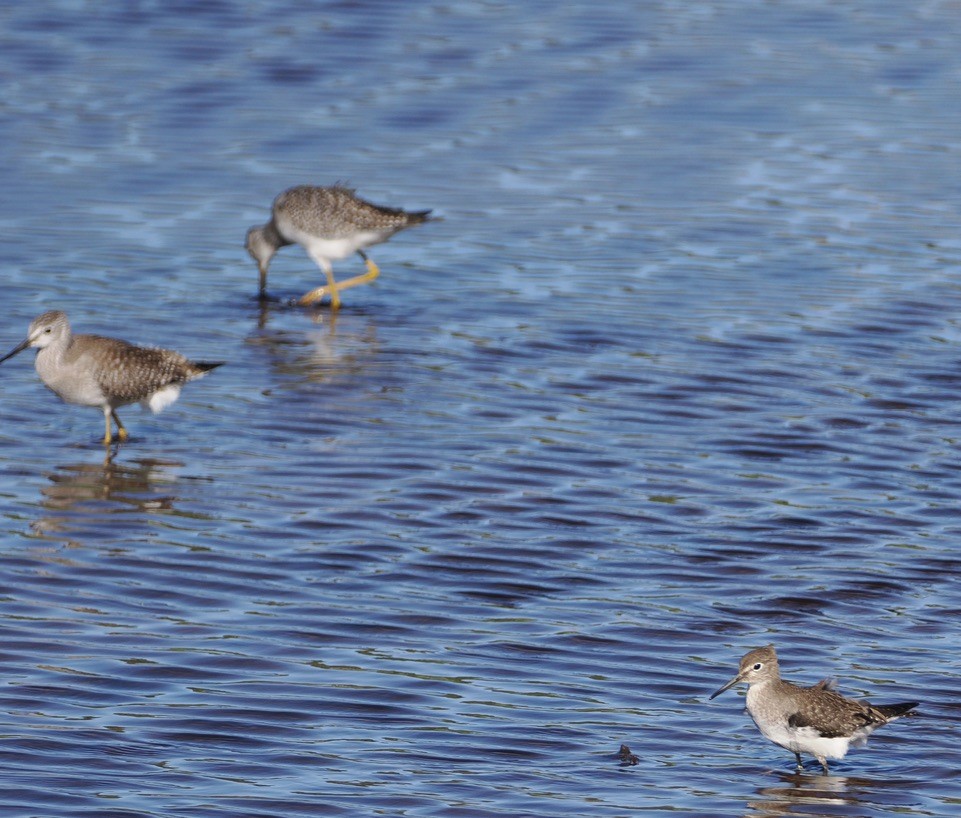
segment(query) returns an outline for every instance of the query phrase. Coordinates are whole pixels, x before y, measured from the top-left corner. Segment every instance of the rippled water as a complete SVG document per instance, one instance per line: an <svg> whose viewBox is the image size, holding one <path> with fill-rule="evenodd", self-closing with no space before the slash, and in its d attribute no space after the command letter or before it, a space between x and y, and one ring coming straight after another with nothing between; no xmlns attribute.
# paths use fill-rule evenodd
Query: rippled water
<svg viewBox="0 0 961 818"><path fill-rule="evenodd" d="M161 415L122 411L133 439L105 453L97 411L63 405L44 390L24 354L0 367L0 758L4 772L0 814L15 816L541 816L578 815L802 816L951 815L961 794L957 774L959 455L959 78L961 25L954 3L794 3L385 3L31 3L0 10L4 271L3 351L47 308L67 309L75 327L228 362ZM286 185L344 179L371 200L444 216L373 250L384 274L374 285L348 291L340 314L259 303L242 236ZM708 703L748 647L776 642L787 678L808 683L835 675L847 695L922 700L921 715L884 729L822 777L758 735L734 691ZM286 300L323 281L298 248L287 248L271 265L271 291ZM341 277L362 271L357 258L337 264ZM640 760L622 763L621 743Z"/></svg>

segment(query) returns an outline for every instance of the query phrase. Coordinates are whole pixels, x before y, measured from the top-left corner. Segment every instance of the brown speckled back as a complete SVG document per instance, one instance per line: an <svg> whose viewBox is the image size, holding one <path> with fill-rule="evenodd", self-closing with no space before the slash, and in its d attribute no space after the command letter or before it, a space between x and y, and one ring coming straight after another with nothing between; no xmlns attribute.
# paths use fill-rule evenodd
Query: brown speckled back
<svg viewBox="0 0 961 818"><path fill-rule="evenodd" d="M390 208L372 204L356 196L353 189L340 185L325 187L303 185L286 190L277 197L273 206L274 220L287 220L299 229L322 238L333 239L353 236L360 231L373 231L390 235L402 229L428 220L430 211L407 212L398 208Z"/></svg>

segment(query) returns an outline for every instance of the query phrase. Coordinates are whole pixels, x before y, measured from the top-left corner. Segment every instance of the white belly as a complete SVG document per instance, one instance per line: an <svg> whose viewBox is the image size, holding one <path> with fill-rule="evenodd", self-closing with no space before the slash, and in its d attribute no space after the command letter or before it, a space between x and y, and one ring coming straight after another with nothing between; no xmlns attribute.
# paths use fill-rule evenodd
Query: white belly
<svg viewBox="0 0 961 818"><path fill-rule="evenodd" d="M845 756L851 743L851 739L847 737L827 738L821 736L811 727L794 728L788 725L786 721L775 723L764 723L754 720L763 735L771 741L793 752L813 755L817 757L832 759L840 759Z"/></svg>
<svg viewBox="0 0 961 818"><path fill-rule="evenodd" d="M381 242L390 235L375 231L360 231L348 237L330 238L319 237L298 229L285 220L278 225L285 238L303 246L309 255L314 259L323 258L329 261L333 261L344 258L364 248Z"/></svg>

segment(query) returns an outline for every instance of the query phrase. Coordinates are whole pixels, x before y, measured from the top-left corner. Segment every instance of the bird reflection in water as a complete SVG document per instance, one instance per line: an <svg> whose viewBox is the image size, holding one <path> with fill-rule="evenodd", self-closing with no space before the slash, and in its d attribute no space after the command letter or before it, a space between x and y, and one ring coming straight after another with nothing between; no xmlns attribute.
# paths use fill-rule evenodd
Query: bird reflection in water
<svg viewBox="0 0 961 818"><path fill-rule="evenodd" d="M137 511L168 511L173 509L176 496L166 492L179 479L173 471L185 465L177 461L148 458L120 463L114 461L112 453L108 453L103 462L69 464L58 467L56 471L48 476L51 484L41 489L43 509L60 512L62 516L47 516L36 521L32 527L37 534L59 533L71 527L67 518L61 512L93 513Z"/></svg>
<svg viewBox="0 0 961 818"><path fill-rule="evenodd" d="M804 815L840 815L860 815L879 799L886 800L881 792L885 790L897 791L905 787L905 782L860 776L842 776L834 774L815 776L802 772L783 773L777 772L780 783L758 788L756 797L748 802L744 818L775 818ZM841 812L835 812L839 807L843 808Z"/></svg>
<svg viewBox="0 0 961 818"><path fill-rule="evenodd" d="M360 309L352 309L349 315L343 315L342 311L297 310L293 312L288 308L266 301L258 303L258 332L248 337L248 343L260 347L266 351L271 365L278 374L285 376L293 375L299 380L325 383L345 376L354 377L375 363L380 348L376 323ZM308 323L303 322L306 315Z"/></svg>

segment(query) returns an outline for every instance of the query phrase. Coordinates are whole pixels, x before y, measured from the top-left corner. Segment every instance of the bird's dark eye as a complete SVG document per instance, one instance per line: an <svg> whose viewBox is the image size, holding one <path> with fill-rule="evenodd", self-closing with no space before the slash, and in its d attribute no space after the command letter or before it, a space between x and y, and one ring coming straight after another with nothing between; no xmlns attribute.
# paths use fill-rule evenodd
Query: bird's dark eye
<svg viewBox="0 0 961 818"><path fill-rule="evenodd" d="M46 327L48 328L45 328L44 332L48 334L52 332L52 328L50 327Z"/></svg>
<svg viewBox="0 0 961 818"><path fill-rule="evenodd" d="M762 667L762 663L755 663L753 666L753 670L756 671L760 670Z"/></svg>

